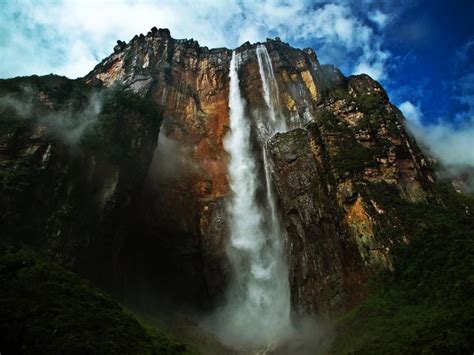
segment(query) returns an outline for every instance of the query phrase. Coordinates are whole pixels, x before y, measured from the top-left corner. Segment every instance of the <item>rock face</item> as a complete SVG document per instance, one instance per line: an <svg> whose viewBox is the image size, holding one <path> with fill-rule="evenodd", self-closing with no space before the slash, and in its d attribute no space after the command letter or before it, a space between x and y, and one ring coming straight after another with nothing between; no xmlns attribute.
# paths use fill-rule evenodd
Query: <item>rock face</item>
<svg viewBox="0 0 474 355"><path fill-rule="evenodd" d="M79 271L105 287L119 286L130 274L118 260L124 260L121 256L138 224L136 211L141 197L143 186L156 142L162 114L151 105L150 101L119 88L108 91L76 81L54 76L11 79L0 82L2 105L0 111L1 131L0 157L2 168L1 183L2 233L1 244L26 246L43 250L53 258Z"/></svg>
<svg viewBox="0 0 474 355"><path fill-rule="evenodd" d="M229 127L228 101L230 50L201 48L195 40L173 40L168 30L154 28L146 35L135 36L128 44L119 41L112 54L79 82L87 88L96 87L99 92L107 92L119 85L159 111L146 129L142 129L141 116L130 113L122 139L139 145L134 152L143 158L131 160L128 166L113 164L110 159L97 160L93 152L81 150L81 157L76 159L69 153L56 153L61 146L36 133L41 126L31 126L24 137L2 128L2 160L9 171L14 171L19 156L29 156L35 163L32 172L44 171L42 163L52 161L50 184L39 189L45 197L53 191L60 197L50 202L53 209L64 209L67 203L81 204L80 200L69 200L71 186L100 178L100 200L92 203L107 212L108 220L100 211L97 223L87 229L97 231L87 236L88 243L69 243L68 261L81 254L78 269L87 269L86 256L101 260L101 283L122 294L134 287L139 294L153 296L165 290L180 305L207 307L219 301L230 272L225 252L225 241L228 236L225 205L229 190L227 175L228 157L222 144ZM274 135L268 142L262 142L256 130L266 106L263 96L255 45L246 43L235 50L241 54L240 75L241 91L247 102L247 114L253 126L255 144L267 144L272 174L283 224L287 231L286 250L288 259L292 306L294 314L313 313L332 315L341 313L364 298L364 282L370 274L379 269L391 267L391 249L398 243L407 241L410 235L393 235L391 226L400 223L382 208L386 191L393 192L412 202L422 202L430 193L432 173L417 145L406 133L401 113L390 102L382 87L366 75L344 77L337 68L319 64L313 49L298 50L279 40L269 40L264 43L270 55L278 87L279 114L286 118L288 131ZM16 195L1 195L7 211L16 211L11 204ZM40 91L36 98L47 106L50 94ZM65 233L62 229L44 237L51 241ZM36 190L43 180L34 180L32 189ZM38 222L47 220L49 212L37 218ZM67 224L77 234L82 230ZM9 224L14 228L22 217ZM110 238L99 237L98 229ZM79 161L77 169L72 167L74 161ZM87 270L86 274L93 275L95 270ZM68 240L83 240L72 236Z"/></svg>
<svg viewBox="0 0 474 355"><path fill-rule="evenodd" d="M421 202L429 193L432 175L422 154L407 134L403 126L403 118L397 109L390 104L384 90L375 82L365 75L342 79L339 86L314 108L313 121L289 132L275 135L269 143L273 162L274 177L289 235L288 247L293 306L296 311L332 314L349 307L363 298L363 285L368 275L378 269L391 267L390 251L397 243L407 241L407 235L390 235L396 220L382 209L384 192L393 190L409 201Z"/></svg>

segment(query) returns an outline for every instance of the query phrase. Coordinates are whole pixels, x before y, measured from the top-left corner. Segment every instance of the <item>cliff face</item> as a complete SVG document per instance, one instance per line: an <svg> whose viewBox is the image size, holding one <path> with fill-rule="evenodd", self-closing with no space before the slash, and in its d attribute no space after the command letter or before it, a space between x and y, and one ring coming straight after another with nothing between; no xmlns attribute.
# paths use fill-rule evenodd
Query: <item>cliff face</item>
<svg viewBox="0 0 474 355"><path fill-rule="evenodd" d="M150 255L150 263L155 264L155 277L163 276L162 283L177 291L178 298L185 296L188 303L205 303L223 290L227 271L223 241L225 234L224 197L228 191L228 184L226 175L227 161L222 141L228 127L229 116L228 107L228 70L231 54L228 49L212 49L202 48L194 41L172 39L168 30L152 30L147 36L137 36L127 45L119 43L114 54L102 62L85 79L91 82L99 80L107 87L120 82L142 95L148 95L162 110L163 121L157 147L149 171L143 204L145 234L158 245L154 249L165 250L156 261L156 255Z"/></svg>
<svg viewBox="0 0 474 355"><path fill-rule="evenodd" d="M1 182L2 233L1 246L9 245L26 246L44 251L54 259L77 270L106 287L118 286L129 274L123 264L117 262L138 224L136 211L155 145L162 114L146 99L118 88L107 91L98 86L89 86L80 80L76 81L54 76L9 79L1 82L1 107L0 112L1 130L0 159L2 167Z"/></svg>
<svg viewBox="0 0 474 355"><path fill-rule="evenodd" d="M98 221L85 229L107 231L108 239L95 232L87 237L86 248L79 248L84 258L81 266L86 269L86 256L95 255L103 269L103 279L118 278L109 287L122 290L134 287L144 294L170 290L174 300L182 304L209 305L218 299L225 288L230 270L225 253L225 241L228 236L225 205L229 192L227 173L228 157L223 146L223 139L229 128L228 102L230 50L201 47L194 40L174 40L168 30L154 29L145 36L137 36L128 44L119 42L112 55L104 60L79 83L108 93L118 83L136 94L134 99L158 110L144 129L142 119L146 114L129 112L122 126L116 128L123 134L123 142L138 145L134 151L141 159L130 158L128 165L118 165L108 158L96 159L96 151L81 150L80 159L62 152L57 159L48 160L60 147L57 142L49 144L49 138L35 135L40 126L30 126L21 140L16 132L3 130L2 160L10 171L15 171L19 155L34 161L33 173L48 171L51 175L42 175L50 183L42 186L42 180L28 180L34 190L48 196L53 190L58 199L48 201L54 210L62 210L69 204L82 206L82 198L70 199L72 187L99 178L100 201L89 202L107 212L108 220L101 212L93 214ZM422 202L430 196L431 172L422 154L405 130L401 113L392 105L380 85L365 75L345 77L334 67L319 64L314 51L295 49L278 40L269 40L264 43L270 55L278 89L279 114L286 118L287 132L275 134L267 143L257 134L265 104L255 45L247 43L236 49L240 56L240 86L253 127L255 145L267 144L271 169L283 225L287 230L286 251L288 260L292 307L295 313L337 314L363 299L363 285L369 275L378 269L391 267L391 250L398 243L407 242L410 236L391 232L400 221L383 206L387 191L412 202ZM70 236L68 245L72 251L67 255L77 255L75 242L83 237ZM3 199L7 210L15 210L9 203L17 198L9 192ZM45 236L50 242L63 233L54 232ZM52 214L46 211L37 218L39 224ZM48 93L41 92L43 104L48 103ZM66 224L79 235L83 229ZM10 223L12 229L23 217ZM77 169L71 164L79 160Z"/></svg>

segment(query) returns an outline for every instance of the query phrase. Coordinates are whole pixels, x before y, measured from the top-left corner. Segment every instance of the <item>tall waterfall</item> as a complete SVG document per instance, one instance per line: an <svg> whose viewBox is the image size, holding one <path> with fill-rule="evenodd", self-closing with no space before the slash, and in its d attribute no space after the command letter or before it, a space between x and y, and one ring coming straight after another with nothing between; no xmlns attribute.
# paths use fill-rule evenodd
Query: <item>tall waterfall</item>
<svg viewBox="0 0 474 355"><path fill-rule="evenodd" d="M277 237L272 238L276 249L282 250L282 245L283 233L278 217L275 199L273 192L270 168L268 161L266 144L271 135L277 132L283 132L287 130L286 122L280 111L280 107L278 87L274 74L271 59L265 46L259 44L256 49L257 58L259 67L259 71L262 82L265 103L268 110L268 116L266 120L262 120L267 124L259 126L264 127L264 131L259 134L263 137L262 142L263 147L262 151L266 184L267 201L271 214L272 234Z"/></svg>
<svg viewBox="0 0 474 355"><path fill-rule="evenodd" d="M259 179L257 166L263 161L256 158L251 144L251 125L245 109L246 103L240 92L238 71L241 59L239 54L233 52L230 67L230 86L229 93L230 125L231 131L223 144L230 157L228 170L232 195L228 205L228 210L230 221L230 241L227 252L230 261L235 272L235 278L228 292L227 303L219 313L217 324L218 332L226 343L236 343L257 346L275 344L287 338L292 330L290 318L290 296L287 270L283 250L283 238L276 209L264 147L262 149L266 182L262 184ZM258 52L258 59L264 92L264 97L268 110L266 138L277 129L279 119L274 102L277 87L270 60L266 51L259 47ZM266 189L266 201L257 201L257 191L260 187Z"/></svg>
<svg viewBox="0 0 474 355"><path fill-rule="evenodd" d="M256 51L259 68L259 72L261 77L264 94L264 99L268 109L268 116L266 128L268 137L276 132L282 132L287 130L286 123L280 111L280 107L278 87L274 74L273 68L270 57L266 48L264 45L257 45Z"/></svg>

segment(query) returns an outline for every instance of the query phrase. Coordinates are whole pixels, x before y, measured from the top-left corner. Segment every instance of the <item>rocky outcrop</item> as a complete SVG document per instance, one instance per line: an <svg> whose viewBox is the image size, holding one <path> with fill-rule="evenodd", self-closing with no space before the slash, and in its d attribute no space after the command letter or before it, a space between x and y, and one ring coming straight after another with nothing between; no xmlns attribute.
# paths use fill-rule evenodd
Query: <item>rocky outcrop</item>
<svg viewBox="0 0 474 355"><path fill-rule="evenodd" d="M48 200L46 212L35 217L37 225L64 212L68 217L67 222L43 235L49 241L64 240L67 227L71 230L69 260L79 255L78 267L120 293L133 288L139 296L149 295L151 300L166 289L170 300L181 305L207 307L219 301L230 271L225 252L225 242L228 235L225 206L229 191L227 172L228 157L223 142L229 127L228 105L230 50L201 48L195 40L174 40L167 29L153 29L146 35L135 36L129 43L119 41L113 53L78 83L89 90L108 92L120 87L134 97L138 113L128 112L124 117L115 119L109 140L135 149L127 164L100 155L96 144L81 150L77 157L59 143L41 135L41 125L32 125L24 131L2 129L2 159L8 172L14 172L23 155L34 162L31 172L43 176L42 180L25 177L31 187L23 192L25 196L36 196L35 207L42 204L38 201ZM264 43L271 59L278 88L278 114L285 118L288 130L268 138L257 127L265 124L266 105L260 76L255 44L246 43L235 50L240 54L239 75L242 94L247 102L246 113L251 120L254 145L267 147L282 220L287 232L286 244L292 304L295 314L314 313L330 315L340 313L364 298L364 282L376 270L391 267L391 250L398 243L407 241L410 235L397 235L392 227L400 222L386 211L384 199L389 192L412 202L423 202L430 193L431 170L413 139L406 133L401 113L390 102L382 87L366 75L345 77L333 66L320 64L312 49L298 50L275 38ZM55 105L54 90L39 90L36 96L42 106ZM78 226L74 213L78 205L81 211L102 211ZM12 207L12 201L19 201L17 194L3 194L5 210L19 212L22 207ZM160 110L144 127L142 119L150 113L138 111L141 104ZM35 213L10 220L12 230ZM63 254L64 246L51 249ZM86 262L91 255L97 263Z"/></svg>

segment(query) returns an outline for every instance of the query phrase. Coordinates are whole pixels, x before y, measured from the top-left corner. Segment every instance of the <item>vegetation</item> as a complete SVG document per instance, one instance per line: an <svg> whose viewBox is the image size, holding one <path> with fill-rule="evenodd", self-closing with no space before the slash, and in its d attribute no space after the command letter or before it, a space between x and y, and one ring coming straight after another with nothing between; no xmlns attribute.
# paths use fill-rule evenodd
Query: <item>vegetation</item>
<svg viewBox="0 0 474 355"><path fill-rule="evenodd" d="M0 238L0 353L5 354L70 354L167 354L190 353L185 346L174 342L165 335L138 321L117 303L102 292L92 287L77 275L21 247L25 245L36 250L43 250L67 264L70 260L57 255L55 251L66 254L73 249L76 258L83 239L90 238L90 231L105 234L96 226L97 216L96 210L92 208L96 181L90 183L83 168L87 162L85 158L94 156L99 163L111 161L129 166L136 160L149 158L146 152L152 152L160 121L160 113L148 100L117 86L111 89L100 89L80 81L51 75L43 77L31 77L0 80L0 130L3 147L0 162L1 217L2 231ZM140 179L140 172L135 167L131 178L121 183L124 190L133 192L134 178Z"/></svg>
<svg viewBox="0 0 474 355"><path fill-rule="evenodd" d="M377 166L377 162L374 157L374 153L372 149L367 148L360 144L355 137L353 131L343 122L338 119L329 110L322 110L317 117L318 123L328 132L333 135L337 135L338 145L340 149L338 153L333 157L331 161L335 169L337 174L342 175L346 173L346 172L357 173L361 171L366 167Z"/></svg>
<svg viewBox="0 0 474 355"><path fill-rule="evenodd" d="M329 131L337 133L345 133L349 135L353 133L352 132L345 123L336 118L332 112L326 109L321 111L317 117L317 121L322 125L322 127Z"/></svg>
<svg viewBox="0 0 474 355"><path fill-rule="evenodd" d="M72 80L58 76L51 75L0 80L0 139L2 143L2 155L0 159L0 204L5 212L0 217L3 241L33 243L40 248L50 248L53 243L63 250L70 244L75 248L88 238L88 232L96 231L97 213L95 206L103 181L113 180L110 166L133 173L120 175L120 184L117 188L118 193L131 194L144 176L156 141L161 114L155 105L148 100L119 86L100 89L81 80ZM75 236L71 239L56 235L60 230ZM97 169L97 175L89 176L90 168L93 163Z"/></svg>
<svg viewBox="0 0 474 355"><path fill-rule="evenodd" d="M386 194L377 199L388 213L394 213L401 222L396 232L412 235L409 244L400 246L394 253L394 272L388 272L373 280L369 287L369 296L366 302L338 321L338 336L332 353L378 354L397 353L470 353L474 347L474 253L474 201L453 191L445 185L435 185L436 196L430 204L420 204L409 203L399 198L387 187Z"/></svg>
<svg viewBox="0 0 474 355"><path fill-rule="evenodd" d="M332 162L337 172L341 175L347 172L355 173L360 171L367 167L377 166L377 163L374 159L373 152L369 149L366 148L359 143L355 141L352 145L344 147L345 149L341 150L334 158L333 156Z"/></svg>
<svg viewBox="0 0 474 355"><path fill-rule="evenodd" d="M351 96L346 88L339 88L329 92L330 97L337 100L342 99L355 106L357 110L363 114L358 123L352 127L345 122L335 116L330 110L324 109L320 111L316 118L323 131L333 137L339 149L338 153L331 159L337 175L341 176L349 172L356 174L368 167L378 167L378 162L377 157L386 156L387 150L392 144L380 131L386 129L389 137L395 137L399 135L398 129L392 113L387 108L388 100L381 94L376 92L360 94L356 96ZM364 146L358 142L360 141L357 134L370 135L370 146Z"/></svg>
<svg viewBox="0 0 474 355"><path fill-rule="evenodd" d="M384 102L385 104L383 97L380 95L376 93L368 93L370 94L361 95L357 96L356 102L357 102L358 109L362 112L371 114L380 111L384 106Z"/></svg>
<svg viewBox="0 0 474 355"><path fill-rule="evenodd" d="M474 349L474 217L474 202L444 185L435 185L435 192L428 203L410 203L400 198L394 185L379 183L368 186L370 197L383 209L393 225L382 232L395 237L411 235L409 244L402 244L394 252L394 271L381 273L370 283L366 302L339 320L333 353L383 354L388 353L469 353ZM187 348L137 320L117 303L73 273L28 251L0 248L0 353L74 353L173 354L190 352ZM138 142L149 132L157 131L160 113L148 100L119 87L101 93L102 109L84 129L78 142L79 150L102 160L125 163L138 159L141 150ZM88 196L79 189L64 201L52 195L45 201L26 189L39 170L35 164L39 157L27 154L23 156L12 154L11 159L0 160L0 182L4 196L12 196L11 201L18 202L18 192L25 192L13 218L8 210L3 216L17 232L12 239L31 245L28 239L14 238L19 234L30 237L39 231L37 226L49 226L44 217L61 220L74 217L79 223L95 221L85 212L82 216L70 207L72 196ZM52 111L59 113L79 112L70 116L74 122L81 123L81 115L94 89L83 81L51 76L0 80L0 96L6 94L25 103L31 98L38 100L38 95L29 95L25 87L40 92L47 92L48 102L34 102L35 110L24 110L29 117L23 117L12 108L0 108L0 131L15 138L32 127L26 120L38 120L42 114ZM376 166L375 154L389 144L381 141L379 146L367 148L358 143L352 130L328 111L322 111L317 121L327 133L336 137L340 152L330 159L338 174L357 173L370 166ZM362 130L378 129L384 120L394 127L382 99L376 94L358 96L355 101L365 116L355 129ZM61 201L61 208L50 214L47 207L54 202ZM348 98L348 94L342 90L334 92L334 98ZM32 201L42 201L40 212ZM87 235L82 228L77 235ZM31 204L32 213L26 213Z"/></svg>
<svg viewBox="0 0 474 355"><path fill-rule="evenodd" d="M341 87L343 88L337 88L330 91L329 92L329 97L335 100L345 100L349 102L353 99L351 95L349 93L346 87Z"/></svg>
<svg viewBox="0 0 474 355"><path fill-rule="evenodd" d="M160 334L150 327L140 323L107 295L92 287L76 275L55 264L43 260L29 251L21 250L17 251L1 250L0 257L0 350L2 354L18 354L22 353L39 354L56 354L60 353L75 354L179 354L190 353L186 346L176 343L164 334Z"/></svg>

